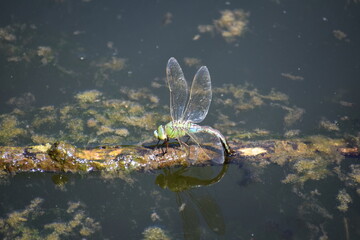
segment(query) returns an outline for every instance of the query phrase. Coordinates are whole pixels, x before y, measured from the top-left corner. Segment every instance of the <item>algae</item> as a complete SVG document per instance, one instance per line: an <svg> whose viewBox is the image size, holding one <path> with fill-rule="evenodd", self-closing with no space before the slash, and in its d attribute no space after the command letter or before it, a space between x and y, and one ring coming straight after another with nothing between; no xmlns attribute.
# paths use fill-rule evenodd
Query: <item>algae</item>
<svg viewBox="0 0 360 240"><path fill-rule="evenodd" d="M324 129L328 131L340 131L340 129L338 125L338 123L329 121L329 120L324 119L320 121L319 126L319 127Z"/></svg>
<svg viewBox="0 0 360 240"><path fill-rule="evenodd" d="M36 198L31 201L31 203L22 210L10 212L5 218L0 218L0 235L5 239L56 239L88 237L93 235L101 229L100 224L92 218L88 216L84 210L84 206L79 202L68 202L68 209L60 215L66 214L67 221L45 223L42 228L36 228L32 222L43 221L49 217L51 209L45 209L41 207L44 201L42 198ZM54 219L58 219L57 215Z"/></svg>
<svg viewBox="0 0 360 240"><path fill-rule="evenodd" d="M37 53L38 56L41 57L41 60L40 60L43 65L46 65L54 61L54 57L55 58L53 50L48 46L38 46Z"/></svg>
<svg viewBox="0 0 360 240"><path fill-rule="evenodd" d="M238 37L242 36L246 32L249 20L250 13L243 10L244 9L240 9L228 10L228 9L220 12L221 15L219 19L214 20L212 25L199 25L197 30L201 33L210 33L212 34L217 33L221 35L227 42L234 42Z"/></svg>
<svg viewBox="0 0 360 240"><path fill-rule="evenodd" d="M200 59L191 57L186 57L183 59L185 64L186 65L190 67L194 67L198 68L201 67L202 64Z"/></svg>
<svg viewBox="0 0 360 240"><path fill-rule="evenodd" d="M352 198L350 196L346 191L346 189L341 189L338 194L336 198L340 204L337 206L338 210L342 212L346 212L347 211L349 207L348 205L352 202Z"/></svg>
<svg viewBox="0 0 360 240"><path fill-rule="evenodd" d="M147 227L143 232L144 240L168 240L172 239L168 236L168 233L161 228L159 227Z"/></svg>
<svg viewBox="0 0 360 240"><path fill-rule="evenodd" d="M0 144L9 145L16 144L16 141L21 138L25 137L27 133L25 129L20 127L21 123L18 120L16 116L12 115L5 114L0 116Z"/></svg>

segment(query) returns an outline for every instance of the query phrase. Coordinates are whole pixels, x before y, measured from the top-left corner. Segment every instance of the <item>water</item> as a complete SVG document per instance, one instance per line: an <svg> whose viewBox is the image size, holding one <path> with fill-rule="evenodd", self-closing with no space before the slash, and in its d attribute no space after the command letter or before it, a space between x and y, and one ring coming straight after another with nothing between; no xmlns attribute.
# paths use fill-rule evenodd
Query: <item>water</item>
<svg viewBox="0 0 360 240"><path fill-rule="evenodd" d="M251 135L250 140L275 137L281 139L294 133L301 137L320 134L328 137L351 139L355 145L359 137L359 42L360 3L353 1L236 1L48 1L1 1L0 6L0 82L0 111L2 124L9 116L17 118L18 135L14 136L5 131L0 131L1 146L25 146L45 143L52 140L65 140L79 147L93 147L98 145L133 144L152 141L152 125L167 123L157 115L168 115L168 91L164 83L166 61L172 56L178 59L189 83L200 64L209 67L214 91L213 103L204 124L216 127L231 140L237 140L241 134ZM178 170L130 173L130 175L105 176L98 173L82 174L23 173L1 178L0 193L0 218L7 219L12 212L25 210L33 199L41 198L40 208L46 212L39 216L31 215L41 210L33 211L23 224L31 229L37 229L33 236L48 236L53 230L42 226L55 222L69 222L78 212L92 219L96 224L86 223L95 232L91 234L79 233L84 226L79 224L68 233L63 233L62 238L117 239L142 239L144 230L150 227L160 227L173 239L316 239L328 237L332 239L359 239L359 183L354 180L359 176L357 158L345 158L338 164L333 155L329 154L327 168L331 172L323 178L306 180L303 185L282 182L289 173L305 174L290 163L282 166L273 163L263 168L244 162L240 165L229 165L219 183L198 180L211 179L221 171L221 167L188 169L180 174ZM102 103L111 99L128 100L134 106L127 116L139 118L147 113L154 122L146 126L129 125L118 119L102 122L90 110L95 110L110 119L117 112L110 109L101 110ZM94 105L81 103L73 97L80 92L94 89L101 92ZM170 183L185 190L180 192L160 184L158 178L169 175ZM341 200L342 189L351 197L347 210L340 212ZM275 100L267 98L272 89L287 95L288 100ZM247 84L249 92L239 97L233 92ZM0 236L12 238L11 231L2 225ZM73 211L68 211L69 202L82 204ZM18 222L12 227L17 230L24 226ZM258 135L260 130L270 131L268 135ZM298 164L305 164L304 159L295 159ZM43 106L53 106L53 109L40 110ZM192 65L186 59L201 61ZM70 108L68 116L63 112L66 107ZM254 92L262 95L253 99ZM111 128L108 132L101 125ZM340 165L341 173L336 170Z"/></svg>

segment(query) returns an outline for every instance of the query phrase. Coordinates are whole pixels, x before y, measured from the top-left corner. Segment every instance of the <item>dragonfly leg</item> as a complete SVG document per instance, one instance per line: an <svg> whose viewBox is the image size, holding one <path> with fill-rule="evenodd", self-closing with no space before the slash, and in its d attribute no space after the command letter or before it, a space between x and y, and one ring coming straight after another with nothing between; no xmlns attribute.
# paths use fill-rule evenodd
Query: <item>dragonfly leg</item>
<svg viewBox="0 0 360 240"><path fill-rule="evenodd" d="M165 140L164 142L166 145L166 150L164 154L168 152L169 140Z"/></svg>
<svg viewBox="0 0 360 240"><path fill-rule="evenodd" d="M176 140L178 141L181 147L181 145L184 146L187 158L190 159L190 145L186 143L189 141L190 137L188 137L188 138L185 142L179 139Z"/></svg>
<svg viewBox="0 0 360 240"><path fill-rule="evenodd" d="M187 140L183 143L188 143L190 139L190 136L187 135Z"/></svg>
<svg viewBox="0 0 360 240"><path fill-rule="evenodd" d="M160 148L162 152L162 155L165 155L168 151L168 141L167 139L161 144L159 144L161 140L158 140L157 144L155 145ZM166 150L164 151L163 147L164 143L166 146Z"/></svg>

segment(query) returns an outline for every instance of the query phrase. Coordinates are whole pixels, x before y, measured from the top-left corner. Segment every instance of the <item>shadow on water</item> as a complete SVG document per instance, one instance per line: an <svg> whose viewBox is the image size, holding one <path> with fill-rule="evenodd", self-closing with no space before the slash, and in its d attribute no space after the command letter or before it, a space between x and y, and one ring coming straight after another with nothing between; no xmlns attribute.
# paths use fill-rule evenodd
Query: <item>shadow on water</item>
<svg viewBox="0 0 360 240"><path fill-rule="evenodd" d="M212 185L220 181L227 171L228 166L226 163L216 176L208 179L201 179L195 176L199 176L199 169L197 169L197 174L192 176L190 168L184 167L177 169L163 169L164 173L157 176L155 183L164 189L168 189L171 191L176 193L176 201L179 207L179 214L181 215L184 235L184 238L190 240L203 239L201 225L199 215L202 216L210 230L217 235L222 236L225 234L225 221L220 207L214 198L209 194L200 194L192 189ZM200 170L203 171L209 171L208 167Z"/></svg>

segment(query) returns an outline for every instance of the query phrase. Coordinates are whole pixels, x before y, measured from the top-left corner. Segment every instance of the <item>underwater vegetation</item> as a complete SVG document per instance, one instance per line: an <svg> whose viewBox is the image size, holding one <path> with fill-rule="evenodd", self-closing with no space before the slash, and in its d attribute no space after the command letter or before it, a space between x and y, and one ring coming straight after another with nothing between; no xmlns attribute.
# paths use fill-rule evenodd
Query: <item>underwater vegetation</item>
<svg viewBox="0 0 360 240"><path fill-rule="evenodd" d="M288 101L288 96L285 94L272 89L269 94L264 94L260 93L257 89L252 87L248 84L242 85L244 86L239 86L231 84L225 84L220 88L214 88L213 92L220 95L221 97L215 99L215 103L234 108L237 113L247 110L250 110L263 105L266 101L273 102L284 102Z"/></svg>
<svg viewBox="0 0 360 240"><path fill-rule="evenodd" d="M198 68L202 65L201 61L202 60L197 58L191 57L186 57L183 59L185 64L186 65L190 67L194 67Z"/></svg>
<svg viewBox="0 0 360 240"><path fill-rule="evenodd" d="M14 144L16 140L26 135L26 131L24 128L20 128L19 125L20 124L16 116L6 115L2 115L4 116L0 116L0 141L2 144L9 145Z"/></svg>
<svg viewBox="0 0 360 240"><path fill-rule="evenodd" d="M331 167L339 165L344 158L336 149L336 145L341 145L343 140L338 140L338 143L334 142L329 138L321 136L313 136L306 139L305 142L298 142L294 145L279 142L275 148L270 160L270 162L289 168L290 172L283 181L285 183L290 183L302 185L309 180L321 180L332 174ZM335 147L329 148L330 144L330 140Z"/></svg>
<svg viewBox="0 0 360 240"><path fill-rule="evenodd" d="M250 13L241 9L227 10L220 11L221 17L218 19L213 20L213 24L203 25L198 25L198 30L200 34L206 33L215 34L215 33L219 34L228 42L234 42L238 37L242 36L247 29L247 27L249 20ZM199 37L194 37L195 41Z"/></svg>
<svg viewBox="0 0 360 240"><path fill-rule="evenodd" d="M14 111L11 113L0 115L0 145L42 144L51 143L57 141L65 141L82 146L109 144L113 145L126 143L137 142L139 138L145 141L153 140L152 130L156 128L156 123L168 120L168 116L161 115L152 109L159 109L158 102L158 98L147 90L141 89L139 91L120 89L120 99L106 99L101 92L97 90L91 90L78 93L74 97L75 101L70 104L58 107L52 106L45 106L38 109L31 108L21 111Z"/></svg>
<svg viewBox="0 0 360 240"><path fill-rule="evenodd" d="M68 208L59 216L55 216L56 221L46 222L51 218L52 210L42 208L41 206L44 200L40 198L34 198L31 202L25 209L8 213L5 218L0 218L0 236L4 239L41 239L54 240L67 238L67 239L71 238L76 239L89 237L93 235L101 229L100 224L86 214L83 204L79 202L68 202ZM42 221L45 224L40 224L44 228L35 228L33 222Z"/></svg>
<svg viewBox="0 0 360 240"><path fill-rule="evenodd" d="M169 240L171 239L166 232L162 228L158 227L149 227L145 229L142 234L143 234L144 240Z"/></svg>
<svg viewBox="0 0 360 240"><path fill-rule="evenodd" d="M44 65L46 65L52 62L54 62L53 61L55 57L53 52L51 48L52 47L44 46L39 46L37 50L37 55L42 58L41 59L40 62Z"/></svg>
<svg viewBox="0 0 360 240"><path fill-rule="evenodd" d="M121 87L117 98L109 98L102 92L98 90L88 90L75 94L74 101L58 106L49 105L37 108L31 107L25 107L19 108L27 95L22 97L17 100L13 99L12 102L18 101L12 112L0 115L0 145L25 145L53 143L57 141L64 141L79 147L86 146L126 144L143 142L149 142L153 141L152 131L159 125L169 121L168 106L160 106L159 98L147 88L133 89ZM229 139L263 137L268 136L272 133L265 129L256 129L244 132L239 126L240 122L227 115L230 110L235 108L235 116L246 111L265 106L280 107L285 110L284 125L289 126L300 120L304 110L300 108L287 106L288 96L280 92L272 90L267 94L260 93L257 89L247 85L236 85L226 84L221 87L213 88L214 102L217 112L211 113L217 120L214 126L226 134Z"/></svg>
<svg viewBox="0 0 360 240"><path fill-rule="evenodd" d="M324 129L328 131L340 131L340 129L337 123L329 121L329 120L324 119L320 121L319 126L319 127Z"/></svg>
<svg viewBox="0 0 360 240"><path fill-rule="evenodd" d="M303 81L304 79L304 77L291 74L292 73L281 73L281 76L285 78L289 79L293 81Z"/></svg>
<svg viewBox="0 0 360 240"><path fill-rule="evenodd" d="M351 197L346 191L346 189L341 189L343 190L339 190L339 192L337 196L337 200L338 200L340 204L336 207L342 212L346 212L347 211L349 207L348 204L352 202L352 198Z"/></svg>

